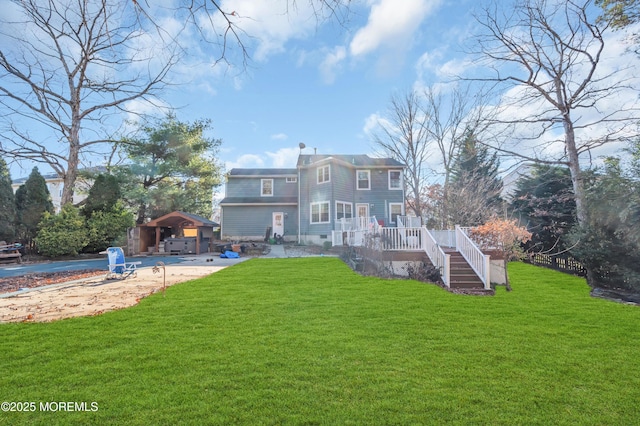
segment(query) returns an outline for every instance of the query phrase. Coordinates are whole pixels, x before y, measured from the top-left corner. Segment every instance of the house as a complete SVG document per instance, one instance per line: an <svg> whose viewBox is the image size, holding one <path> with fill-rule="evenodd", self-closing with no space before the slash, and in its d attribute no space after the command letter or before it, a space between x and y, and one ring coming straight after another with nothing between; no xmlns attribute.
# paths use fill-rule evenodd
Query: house
<svg viewBox="0 0 640 426"><path fill-rule="evenodd" d="M405 165L391 158L373 158L366 155L306 155L300 154L295 168L251 169L232 169L227 176L225 198L220 202L221 212L221 238L235 240L263 240L268 230L270 235L283 235L285 240L308 244L322 244L326 241L331 241L332 232L338 230L348 220L370 220L373 216L379 225L395 226L399 215L404 215L405 195L403 176Z"/></svg>
<svg viewBox="0 0 640 426"><path fill-rule="evenodd" d="M52 203L56 214L61 211L61 206L62 194L64 187L64 178L56 173L52 173L42 175L50 194ZM84 178L82 173L77 177L73 199L73 203L76 204L81 202L87 198L89 190L93 184L93 179L88 179ZM12 187L14 194L17 190L17 189L27 181L28 177L24 177L12 180ZM79 172L91 172L93 173L106 171L105 167L94 167L92 168L88 168L80 169Z"/></svg>
<svg viewBox="0 0 640 426"><path fill-rule="evenodd" d="M265 236L284 235L286 240L307 244L322 244L329 241L334 245L362 247L370 243L381 250L384 259L398 273L410 261L422 261L426 257L440 272L444 285L449 288L490 290L492 275L496 283L505 274L499 272L500 264L482 252L467 234L467 229L456 225L455 230L441 231L428 230L425 226L405 215L405 194L403 178L405 165L391 158L372 158L366 155L302 155L298 157L297 167L284 169L232 169L227 176L225 197L221 201L221 239L242 240L263 240Z"/></svg>
<svg viewBox="0 0 640 426"><path fill-rule="evenodd" d="M509 202L513 200L513 195L517 189L518 182L521 178L530 176L532 172L534 165L530 163L522 163L506 174L502 177L503 187L502 186L501 196L505 201Z"/></svg>

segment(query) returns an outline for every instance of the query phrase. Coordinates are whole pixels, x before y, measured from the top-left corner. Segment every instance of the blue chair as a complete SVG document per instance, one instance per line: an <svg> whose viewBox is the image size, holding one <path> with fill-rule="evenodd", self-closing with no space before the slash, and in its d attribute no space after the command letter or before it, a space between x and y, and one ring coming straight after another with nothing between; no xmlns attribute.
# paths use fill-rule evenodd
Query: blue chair
<svg viewBox="0 0 640 426"><path fill-rule="evenodd" d="M125 257L122 248L118 247L107 247L108 267L109 270L105 279L124 279L130 276L137 277L137 271L136 266L141 264L143 262L125 262Z"/></svg>

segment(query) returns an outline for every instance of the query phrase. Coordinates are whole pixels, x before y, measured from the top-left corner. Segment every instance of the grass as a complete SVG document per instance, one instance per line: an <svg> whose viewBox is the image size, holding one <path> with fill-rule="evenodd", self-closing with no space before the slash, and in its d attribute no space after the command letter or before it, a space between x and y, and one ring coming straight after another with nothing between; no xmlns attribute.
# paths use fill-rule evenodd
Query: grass
<svg viewBox="0 0 640 426"><path fill-rule="evenodd" d="M143 300L138 306L94 317L70 319L46 324L0 324L0 401L49 402L53 401L98 402L98 411L82 412L24 412L0 412L0 425L13 424L401 424L637 424L640 414L640 308L592 298L583 279L523 264L510 264L513 293L499 289L494 298L453 295L433 285L406 280L385 280L357 275L336 258L305 258L301 259L253 259L208 277L168 288L165 298L158 294Z"/></svg>

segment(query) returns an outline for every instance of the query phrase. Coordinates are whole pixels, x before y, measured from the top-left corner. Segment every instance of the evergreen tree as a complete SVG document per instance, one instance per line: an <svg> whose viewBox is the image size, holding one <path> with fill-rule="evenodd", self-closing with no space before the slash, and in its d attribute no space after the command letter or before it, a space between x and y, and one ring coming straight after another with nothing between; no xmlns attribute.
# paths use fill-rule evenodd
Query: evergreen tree
<svg viewBox="0 0 640 426"><path fill-rule="evenodd" d="M30 175L24 184L19 187L15 194L18 226L18 234L23 243L28 249L32 249L32 242L37 233L39 224L45 212L53 214L54 210L49 191L44 178L39 172L37 167L34 167Z"/></svg>
<svg viewBox="0 0 640 426"><path fill-rule="evenodd" d="M4 159L0 158L0 240L7 242L12 242L16 236L16 215L15 198L11 184L12 183L8 167Z"/></svg>
<svg viewBox="0 0 640 426"><path fill-rule="evenodd" d="M116 176L107 174L99 174L94 179L94 183L90 189L87 197L84 202L83 213L88 219L96 211L110 211L122 197L121 182Z"/></svg>
<svg viewBox="0 0 640 426"><path fill-rule="evenodd" d="M534 165L530 175L521 177L517 182L511 206L514 212L533 235L529 245L534 251L553 252L557 253L567 247L564 237L576 222L576 209L572 183L569 169L565 167L542 165Z"/></svg>
<svg viewBox="0 0 640 426"><path fill-rule="evenodd" d="M636 293L640 292L640 219L640 176L634 173L639 170L634 166L629 171L622 168L620 158L613 157L605 160L604 169L596 171L591 180L586 183L589 214L589 221L584 225L574 227L569 236L574 245L570 252L589 270L588 283L593 287L630 290Z"/></svg>
<svg viewBox="0 0 640 426"><path fill-rule="evenodd" d="M197 121L192 124L178 121L175 116L169 115L155 125L141 128L142 138L122 140L122 144L131 164L117 170L122 176L124 198L131 207L137 210L136 222L141 225L146 218L159 216L177 209L207 217L212 213L211 202L213 189L221 183L221 168L214 158L221 141L208 138L204 135L209 126L209 121Z"/></svg>
<svg viewBox="0 0 640 426"><path fill-rule="evenodd" d="M464 143L460 147L453 167L450 185L445 192L446 201L450 225L475 226L483 223L500 211L502 204L502 200L500 195L502 188L502 181L498 174L499 163L496 152L490 153L487 147L480 144L473 133L467 133Z"/></svg>

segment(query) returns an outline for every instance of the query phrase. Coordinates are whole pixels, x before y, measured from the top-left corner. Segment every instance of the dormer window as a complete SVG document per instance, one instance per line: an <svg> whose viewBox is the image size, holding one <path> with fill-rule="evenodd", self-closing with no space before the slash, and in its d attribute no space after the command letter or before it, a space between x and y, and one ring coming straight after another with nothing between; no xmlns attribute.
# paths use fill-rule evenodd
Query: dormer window
<svg viewBox="0 0 640 426"><path fill-rule="evenodd" d="M360 190L367 190L371 189L371 185L370 172L369 170L358 170L356 171L357 179L357 189Z"/></svg>

